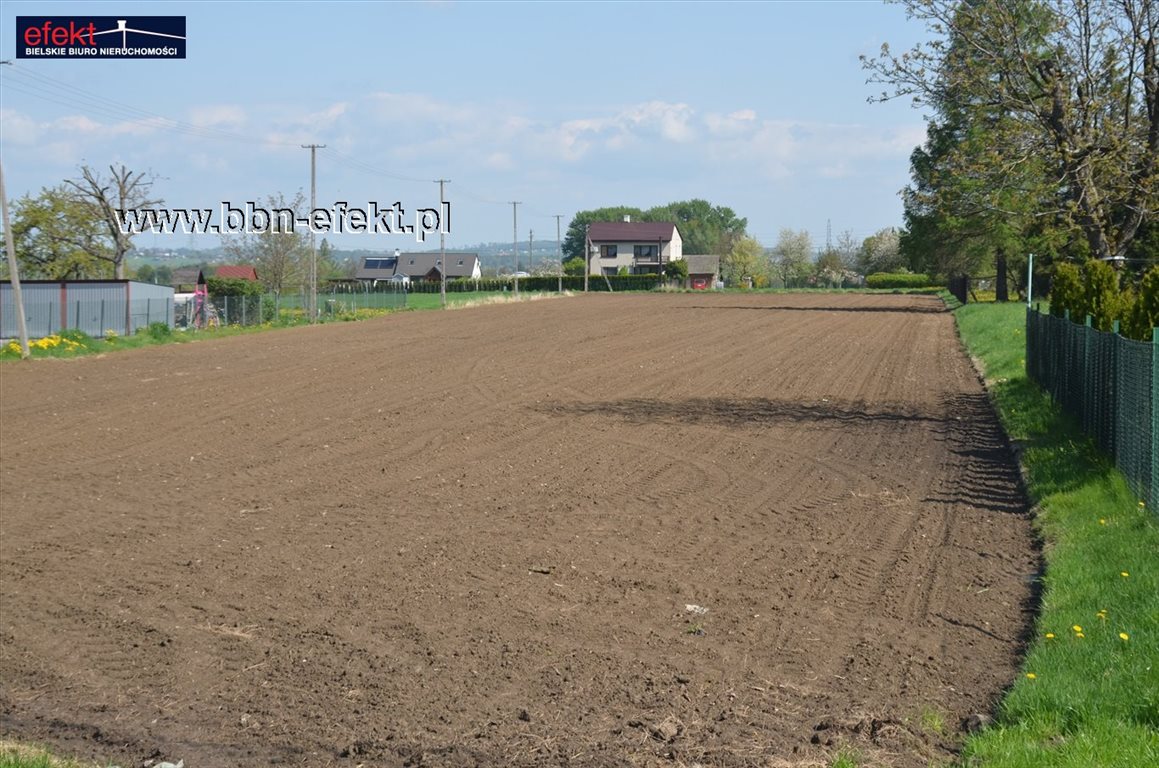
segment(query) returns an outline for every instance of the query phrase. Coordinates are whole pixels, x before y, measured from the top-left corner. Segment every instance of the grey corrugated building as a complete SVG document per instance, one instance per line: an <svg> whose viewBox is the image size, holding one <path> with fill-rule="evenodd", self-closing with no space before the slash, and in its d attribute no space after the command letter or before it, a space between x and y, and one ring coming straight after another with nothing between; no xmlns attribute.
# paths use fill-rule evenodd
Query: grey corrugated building
<svg viewBox="0 0 1159 768"><path fill-rule="evenodd" d="M129 335L153 322L163 322L172 328L174 319L174 291L172 287L134 281L133 280L21 280L22 296L29 337L40 338L68 329L78 329L94 337L104 336L109 329L119 335ZM19 334L11 281L0 281L0 338L11 339Z"/></svg>

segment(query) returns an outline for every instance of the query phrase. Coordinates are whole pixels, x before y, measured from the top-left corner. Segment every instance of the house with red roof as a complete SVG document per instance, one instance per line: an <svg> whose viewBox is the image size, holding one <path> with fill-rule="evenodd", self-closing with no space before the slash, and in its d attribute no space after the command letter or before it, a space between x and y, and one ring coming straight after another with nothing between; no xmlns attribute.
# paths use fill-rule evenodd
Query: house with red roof
<svg viewBox="0 0 1159 768"><path fill-rule="evenodd" d="M214 277L224 279L238 279L257 282L258 277L255 266L250 265L222 265L217 268Z"/></svg>
<svg viewBox="0 0 1159 768"><path fill-rule="evenodd" d="M626 215L621 222L593 222L588 229L588 262L590 275L614 275L626 268L629 274L661 274L667 263L683 259L682 241L678 228L672 222L633 222Z"/></svg>

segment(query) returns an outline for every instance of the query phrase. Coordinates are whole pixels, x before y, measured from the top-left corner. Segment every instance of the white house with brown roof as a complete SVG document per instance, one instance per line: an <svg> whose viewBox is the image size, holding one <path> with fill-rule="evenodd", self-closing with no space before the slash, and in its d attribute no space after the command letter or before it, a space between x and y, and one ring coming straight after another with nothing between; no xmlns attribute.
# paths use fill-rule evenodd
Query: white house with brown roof
<svg viewBox="0 0 1159 768"><path fill-rule="evenodd" d="M625 216L626 221L614 222L593 222L588 229L589 256L589 273L593 275L615 275L624 267L631 274L654 274L662 272L665 264L683 259L682 241L678 228L672 222L633 222Z"/></svg>

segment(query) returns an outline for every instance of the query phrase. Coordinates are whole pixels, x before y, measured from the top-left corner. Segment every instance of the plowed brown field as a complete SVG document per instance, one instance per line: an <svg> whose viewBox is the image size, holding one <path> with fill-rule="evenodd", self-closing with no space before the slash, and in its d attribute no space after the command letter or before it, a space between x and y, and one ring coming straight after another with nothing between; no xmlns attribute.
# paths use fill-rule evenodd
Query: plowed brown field
<svg viewBox="0 0 1159 768"><path fill-rule="evenodd" d="M187 767L264 765L413 766L635 765L824 766L842 745L853 745L871 765L917 766L953 756L963 717L988 711L1014 676L1030 620L1038 561L1017 471L977 376L958 345L952 318L935 298L894 296L635 295L591 296L297 329L80 359L3 365L0 410L0 732L128 766L182 757Z"/></svg>

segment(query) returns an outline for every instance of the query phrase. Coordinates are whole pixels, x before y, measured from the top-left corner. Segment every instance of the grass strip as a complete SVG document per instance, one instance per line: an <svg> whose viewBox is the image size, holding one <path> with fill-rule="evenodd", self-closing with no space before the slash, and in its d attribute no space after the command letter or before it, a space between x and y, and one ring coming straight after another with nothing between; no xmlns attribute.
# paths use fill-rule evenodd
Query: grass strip
<svg viewBox="0 0 1159 768"><path fill-rule="evenodd" d="M1018 304L970 304L955 310L959 333L970 354L979 361L1004 427L1020 453L1045 559L1040 612L1026 651L1023 671L1002 700L993 725L968 739L963 752L963 765L1009 768L1094 768L1098 766L1159 766L1159 517L1139 500L1110 461L1025 373L1025 307Z"/></svg>

